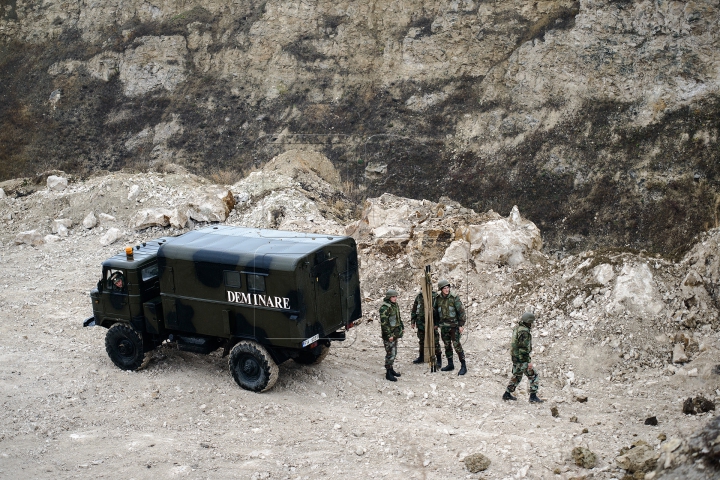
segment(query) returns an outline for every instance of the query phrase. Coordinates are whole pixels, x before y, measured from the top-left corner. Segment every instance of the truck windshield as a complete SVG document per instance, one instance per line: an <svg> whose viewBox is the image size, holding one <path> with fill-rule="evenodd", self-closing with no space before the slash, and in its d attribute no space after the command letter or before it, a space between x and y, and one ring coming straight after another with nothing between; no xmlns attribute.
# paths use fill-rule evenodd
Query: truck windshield
<svg viewBox="0 0 720 480"><path fill-rule="evenodd" d="M141 271L141 275L143 283L144 282L154 279L158 276L158 267L157 262L153 264L145 267Z"/></svg>

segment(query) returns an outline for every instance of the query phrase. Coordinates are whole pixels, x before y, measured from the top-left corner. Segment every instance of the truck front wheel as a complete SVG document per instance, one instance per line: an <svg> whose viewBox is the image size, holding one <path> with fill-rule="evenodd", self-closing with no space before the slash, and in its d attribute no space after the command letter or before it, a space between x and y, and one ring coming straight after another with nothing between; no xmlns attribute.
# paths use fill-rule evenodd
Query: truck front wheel
<svg viewBox="0 0 720 480"><path fill-rule="evenodd" d="M145 367L149 361L150 355L144 352L142 335L130 326L122 323L116 323L107 332L105 341L107 354L114 364L121 369L134 371Z"/></svg>
<svg viewBox="0 0 720 480"><path fill-rule="evenodd" d="M279 371L278 367L264 347L253 341L240 341L231 350L228 361L230 370L237 384L244 389L256 392L263 392L268 390L273 387L277 380L279 375Z"/></svg>

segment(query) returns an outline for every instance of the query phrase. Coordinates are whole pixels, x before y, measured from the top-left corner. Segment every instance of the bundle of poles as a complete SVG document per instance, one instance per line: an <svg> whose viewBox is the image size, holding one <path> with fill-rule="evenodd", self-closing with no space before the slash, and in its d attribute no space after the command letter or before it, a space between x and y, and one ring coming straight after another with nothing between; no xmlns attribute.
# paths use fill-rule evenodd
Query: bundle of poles
<svg viewBox="0 0 720 480"><path fill-rule="evenodd" d="M424 280L421 286L424 304L425 324L424 353L424 357L430 368L431 372L436 372L436 365L435 336L433 309L433 298L432 294L433 290L432 284L432 280L430 272L431 267L428 264L425 268Z"/></svg>

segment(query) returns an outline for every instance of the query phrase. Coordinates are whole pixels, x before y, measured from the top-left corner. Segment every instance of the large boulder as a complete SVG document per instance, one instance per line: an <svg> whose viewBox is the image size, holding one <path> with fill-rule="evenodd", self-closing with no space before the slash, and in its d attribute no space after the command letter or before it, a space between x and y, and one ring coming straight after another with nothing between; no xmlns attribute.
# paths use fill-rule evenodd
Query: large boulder
<svg viewBox="0 0 720 480"><path fill-rule="evenodd" d="M235 205L235 200L231 191L225 188L214 185L207 188L202 192L197 200L191 201L188 205L188 212L190 217L194 220L201 222L224 222L234 207Z"/></svg>
<svg viewBox="0 0 720 480"><path fill-rule="evenodd" d="M643 315L657 315L663 310L664 304L660 298L649 266L645 262L634 265L625 264L615 282L615 286L611 294L609 302L606 307L606 311L611 314L617 314L627 312Z"/></svg>
<svg viewBox="0 0 720 480"><path fill-rule="evenodd" d="M515 205L508 217L490 221L480 225L469 225L463 233L464 240L469 241L471 252L476 263L495 264L508 264L512 266L523 262L532 251L539 251L542 247L542 241L540 231L534 223L522 218L517 207Z"/></svg>
<svg viewBox="0 0 720 480"><path fill-rule="evenodd" d="M83 220L83 224L84 228L89 229L90 229L94 228L97 224L98 223L97 218L94 213L94 212L91 211Z"/></svg>
<svg viewBox="0 0 720 480"><path fill-rule="evenodd" d="M170 218L173 214L172 210L165 208L150 208L139 210L130 220L129 226L136 230L142 230L154 226L159 226L164 227L170 225Z"/></svg>

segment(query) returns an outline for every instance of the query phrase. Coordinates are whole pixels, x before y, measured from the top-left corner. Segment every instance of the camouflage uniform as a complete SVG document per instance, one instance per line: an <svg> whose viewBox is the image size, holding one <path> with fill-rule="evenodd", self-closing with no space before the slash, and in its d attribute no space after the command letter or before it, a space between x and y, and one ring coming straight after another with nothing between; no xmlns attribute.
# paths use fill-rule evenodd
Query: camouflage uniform
<svg viewBox="0 0 720 480"><path fill-rule="evenodd" d="M386 369L392 369L397 352L397 347L398 339L403 336L404 328L403 322L400 318L399 304L390 302L390 297L386 296L382 305L379 310L380 318L380 322L382 337L386 352L385 363ZM388 340L393 336L393 341Z"/></svg>
<svg viewBox="0 0 720 480"><path fill-rule="evenodd" d="M419 350L421 354L424 350L425 332L425 316L423 295L421 291L416 297L411 312L411 325L417 327L417 335L419 342ZM434 335L435 341L435 351L439 353L440 351L439 334ZM433 302L437 296L436 292L432 292Z"/></svg>
<svg viewBox="0 0 720 480"><path fill-rule="evenodd" d="M535 318L533 313L527 312L522 315L520 322L513 330L511 348L511 356L513 364L511 381L507 387L507 392L510 393L514 392L518 384L521 382L523 375L527 375L530 386L529 385L530 394L537 393L539 385L539 376L534 370L528 368L528 364L531 363L532 339L530 328Z"/></svg>
<svg viewBox="0 0 720 480"><path fill-rule="evenodd" d="M441 335L445 348L445 352L447 359L451 361L453 357L453 347L457 353L459 359L463 364L465 361L464 352L460 340L460 334L458 328L464 326L466 321L466 313L458 295L454 292L450 292L446 297L439 293L436 297L433 304L440 326Z"/></svg>

